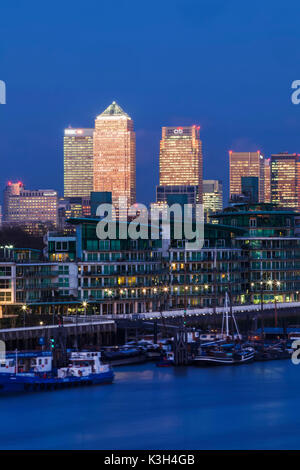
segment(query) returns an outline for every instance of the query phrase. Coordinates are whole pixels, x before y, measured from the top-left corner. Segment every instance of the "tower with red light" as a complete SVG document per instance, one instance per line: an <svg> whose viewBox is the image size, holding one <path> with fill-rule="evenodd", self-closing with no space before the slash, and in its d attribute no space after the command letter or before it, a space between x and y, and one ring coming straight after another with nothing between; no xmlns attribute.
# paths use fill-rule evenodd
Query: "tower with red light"
<svg viewBox="0 0 300 470"><path fill-rule="evenodd" d="M162 127L162 137L160 143L159 174L159 186L198 186L198 199L201 204L202 200L203 163L202 154L202 143L200 139L200 126L192 125L194 126L176 127Z"/></svg>
<svg viewBox="0 0 300 470"><path fill-rule="evenodd" d="M260 151L252 152L237 152L230 150L229 153L230 184L230 198L234 195L242 195L242 186L241 181L242 177L258 177L259 193L259 202L264 202L264 183L265 175L264 158Z"/></svg>

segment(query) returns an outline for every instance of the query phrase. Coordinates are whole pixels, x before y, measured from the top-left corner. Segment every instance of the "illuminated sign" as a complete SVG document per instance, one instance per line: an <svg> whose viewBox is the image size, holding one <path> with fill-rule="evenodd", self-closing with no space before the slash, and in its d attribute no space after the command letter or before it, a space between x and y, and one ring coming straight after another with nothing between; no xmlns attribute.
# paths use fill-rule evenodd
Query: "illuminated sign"
<svg viewBox="0 0 300 470"><path fill-rule="evenodd" d="M84 133L83 129L65 129L65 135L82 135Z"/></svg>

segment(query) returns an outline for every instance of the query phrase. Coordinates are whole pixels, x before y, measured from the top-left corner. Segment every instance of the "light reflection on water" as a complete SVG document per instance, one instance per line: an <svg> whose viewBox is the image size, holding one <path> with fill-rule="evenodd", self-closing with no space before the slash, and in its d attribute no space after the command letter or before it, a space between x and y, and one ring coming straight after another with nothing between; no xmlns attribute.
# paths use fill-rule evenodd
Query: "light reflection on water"
<svg viewBox="0 0 300 470"><path fill-rule="evenodd" d="M193 367L167 368L157 368L153 363L117 368L115 383L107 386L91 387L0 398L0 449L201 449L300 449L298 431L300 424L299 392L300 386L300 367L292 365L290 361L274 361L267 363L257 363L234 367L198 368Z"/></svg>

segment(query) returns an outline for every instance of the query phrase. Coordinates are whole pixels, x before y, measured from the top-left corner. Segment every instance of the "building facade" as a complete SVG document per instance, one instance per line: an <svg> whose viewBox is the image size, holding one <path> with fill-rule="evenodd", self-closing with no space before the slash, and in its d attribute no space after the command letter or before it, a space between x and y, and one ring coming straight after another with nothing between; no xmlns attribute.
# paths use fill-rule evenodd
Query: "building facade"
<svg viewBox="0 0 300 470"><path fill-rule="evenodd" d="M300 178L300 164L299 155L295 154L282 153L280 154L275 154L271 156L271 202L281 207L289 208L299 210Z"/></svg>
<svg viewBox="0 0 300 470"><path fill-rule="evenodd" d="M222 182L219 180L203 180L203 204L205 220L209 221L209 216L214 214L216 212L222 211L223 207L223 191Z"/></svg>
<svg viewBox="0 0 300 470"><path fill-rule="evenodd" d="M69 128L64 130L64 197L90 197L90 194L93 189L93 129L77 129Z"/></svg>
<svg viewBox="0 0 300 470"><path fill-rule="evenodd" d="M127 198L127 208L136 203L136 143L133 120L128 116L116 102L113 102L106 110L97 117L95 122L94 145L94 191L99 192L112 192L112 201L118 210L119 204L119 198Z"/></svg>
<svg viewBox="0 0 300 470"><path fill-rule="evenodd" d="M249 203L258 203L259 201L259 179L258 177L248 176L242 176L241 179L242 195L243 195L247 198Z"/></svg>
<svg viewBox="0 0 300 470"><path fill-rule="evenodd" d="M266 158L265 160L264 173L264 202L267 203L271 203L271 160L270 158Z"/></svg>
<svg viewBox="0 0 300 470"><path fill-rule="evenodd" d="M276 209L270 204L259 204L255 205L248 205L228 209L217 215L220 224L238 227L245 230L244 235L235 237L234 246L243 250L248 263L246 295L249 303L267 302L286 302L299 301L300 283L300 238L295 235L297 214L293 211Z"/></svg>
<svg viewBox="0 0 300 470"><path fill-rule="evenodd" d="M58 199L58 229L63 231L67 233L74 231L74 228L66 221L70 218L79 217L87 217L91 215L91 205L90 198L86 197L66 197Z"/></svg>
<svg viewBox="0 0 300 470"><path fill-rule="evenodd" d="M168 186L156 186L156 202L159 204L166 204L175 200L180 200L181 197L186 205L187 204L195 205L198 201L199 192L198 191L198 186L194 185L195 186L177 185Z"/></svg>
<svg viewBox="0 0 300 470"><path fill-rule="evenodd" d="M259 151L255 152L236 152L230 151L229 154L230 180L230 198L235 195L239 195L242 194L241 179L243 176L246 177L251 176L259 178L259 202L264 202L264 158Z"/></svg>
<svg viewBox="0 0 300 470"><path fill-rule="evenodd" d="M202 143L200 139L200 126L191 126L187 127L162 127L162 138L160 142L159 171L159 186L198 186L198 197L200 204L202 200L203 160L202 155Z"/></svg>
<svg viewBox="0 0 300 470"><path fill-rule="evenodd" d="M51 189L47 190L32 190L24 189L23 183L11 184L9 182L4 191L4 204L5 222L8 224L13 224L22 226L29 232L34 234L36 230L38 230L39 225L43 226L54 227L57 225L58 217L58 201L57 192Z"/></svg>
<svg viewBox="0 0 300 470"><path fill-rule="evenodd" d="M204 229L204 244L202 250L188 250L184 241L171 238L167 240L123 239L117 234L115 239L99 240L96 229L100 219L92 218L74 218L69 222L76 227L76 234L68 236L50 232L45 238L46 246L44 257L36 250L14 248L10 246L0 247L0 307L19 310L23 304L30 310L40 312L57 310L64 312L80 310L84 301L95 314L120 314L139 313L171 309L202 308L215 308L224 306L226 291L230 297L233 305L300 301L300 238L298 234L298 214L291 210L283 210L268 204L248 204L227 208L213 216L219 223L206 223Z"/></svg>

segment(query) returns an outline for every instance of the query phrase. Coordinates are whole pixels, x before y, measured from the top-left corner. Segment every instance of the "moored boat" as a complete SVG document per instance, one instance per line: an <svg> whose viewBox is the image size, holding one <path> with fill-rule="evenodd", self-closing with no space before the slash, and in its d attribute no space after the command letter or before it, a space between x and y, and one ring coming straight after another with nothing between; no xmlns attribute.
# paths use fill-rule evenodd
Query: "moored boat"
<svg viewBox="0 0 300 470"><path fill-rule="evenodd" d="M212 344L202 345L200 349L200 353L194 358L193 363L197 365L235 365L239 364L246 363L253 361L255 352L253 348L249 347L245 347L240 344L225 344L210 343Z"/></svg>
<svg viewBox="0 0 300 470"><path fill-rule="evenodd" d="M173 352L167 352L165 353L167 354L163 355L162 359L157 362L156 365L158 367L168 367L174 365L175 361L174 354Z"/></svg>
<svg viewBox="0 0 300 470"><path fill-rule="evenodd" d="M19 369L18 354L16 353L14 361L10 356L6 360L5 367L1 367L0 378L0 393L27 392L34 391L49 390L78 385L94 385L107 383L111 383L114 378L114 374L110 366L101 362L101 352L74 352L70 355L68 367L56 369L52 369L52 356L35 355L35 361L30 363L31 367L27 370L23 368ZM44 362L44 367L40 368L37 366L42 365L41 362ZM19 352L19 357L23 355ZM45 364L45 359L47 359L47 364Z"/></svg>
<svg viewBox="0 0 300 470"><path fill-rule="evenodd" d="M193 359L193 363L199 365L234 365L246 363L253 361L255 354L255 350L247 344L243 344L241 335L240 334L235 316L230 307L228 294L226 292L222 323L221 335L218 335L218 340L200 345L199 352ZM231 323L234 325L235 331L229 332L229 319L231 318Z"/></svg>

